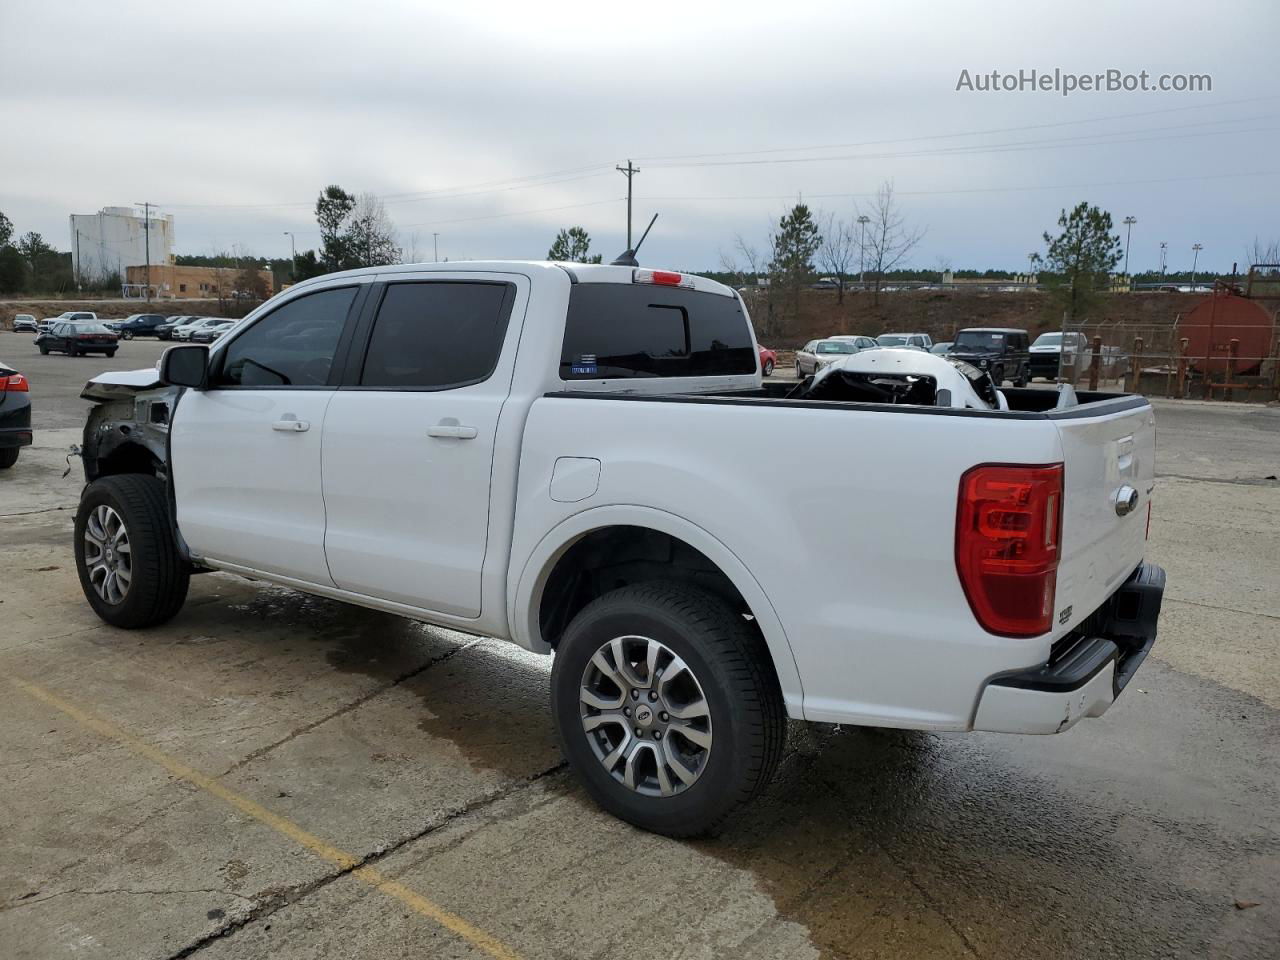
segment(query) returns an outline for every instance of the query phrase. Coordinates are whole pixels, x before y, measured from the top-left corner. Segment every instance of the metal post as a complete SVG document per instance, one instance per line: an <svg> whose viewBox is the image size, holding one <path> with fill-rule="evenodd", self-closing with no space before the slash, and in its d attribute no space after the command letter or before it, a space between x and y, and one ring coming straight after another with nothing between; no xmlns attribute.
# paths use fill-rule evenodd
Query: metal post
<svg viewBox="0 0 1280 960"><path fill-rule="evenodd" d="M626 249L629 251L634 249L632 245L632 179L636 173L640 172L639 168L635 168L630 158L626 167L616 167L617 170L625 175L627 179L627 204Z"/></svg>
<svg viewBox="0 0 1280 960"><path fill-rule="evenodd" d="M1193 291L1196 283L1196 270L1198 262L1198 254L1202 249L1202 244L1196 242L1192 247L1194 255L1193 258L1193 264L1191 284Z"/></svg>
<svg viewBox="0 0 1280 960"><path fill-rule="evenodd" d="M1239 342L1235 337L1229 341L1224 386L1224 400L1229 401L1233 400L1233 386L1235 379Z"/></svg>
<svg viewBox="0 0 1280 960"><path fill-rule="evenodd" d="M860 259L860 288L865 291L865 241L866 227L870 219L867 215L860 215L856 220L861 226Z"/></svg>
<svg viewBox="0 0 1280 960"><path fill-rule="evenodd" d="M1129 374L1126 385L1126 392L1134 393L1138 391L1141 363L1140 355L1143 348L1143 339L1140 337L1135 337L1133 345L1133 352L1130 359L1130 367Z"/></svg>
<svg viewBox="0 0 1280 960"><path fill-rule="evenodd" d="M1095 335L1092 340L1092 361L1089 379L1089 390L1094 391L1098 390L1101 363L1102 343L1102 337L1099 335Z"/></svg>
<svg viewBox="0 0 1280 960"><path fill-rule="evenodd" d="M1125 249L1125 276L1131 290L1132 286L1129 280L1129 254L1132 226L1137 222L1135 217L1131 216L1127 216L1122 222L1127 226L1127 231Z"/></svg>
<svg viewBox="0 0 1280 960"><path fill-rule="evenodd" d="M146 268L145 269L146 299L149 304L151 299L150 269L149 246L149 225L150 221L149 212L150 203L144 202L144 240Z"/></svg>
<svg viewBox="0 0 1280 960"><path fill-rule="evenodd" d="M433 262L439 262L438 251L438 240L439 232L433 232Z"/></svg>
<svg viewBox="0 0 1280 960"><path fill-rule="evenodd" d="M1185 399L1187 386L1186 382L1187 366L1188 366L1186 353L1189 343L1189 338L1180 338L1179 352L1177 360L1176 398Z"/></svg>

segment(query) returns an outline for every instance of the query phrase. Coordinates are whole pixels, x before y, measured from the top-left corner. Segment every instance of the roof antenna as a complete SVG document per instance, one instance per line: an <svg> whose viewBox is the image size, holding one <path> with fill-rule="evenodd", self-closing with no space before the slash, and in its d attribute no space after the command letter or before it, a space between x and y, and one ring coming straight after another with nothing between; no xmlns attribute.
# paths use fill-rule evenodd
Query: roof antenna
<svg viewBox="0 0 1280 960"><path fill-rule="evenodd" d="M627 250L612 261L611 265L621 266L638 267L639 265L636 255L652 227L658 216L655 212L652 218L635 247Z"/></svg>

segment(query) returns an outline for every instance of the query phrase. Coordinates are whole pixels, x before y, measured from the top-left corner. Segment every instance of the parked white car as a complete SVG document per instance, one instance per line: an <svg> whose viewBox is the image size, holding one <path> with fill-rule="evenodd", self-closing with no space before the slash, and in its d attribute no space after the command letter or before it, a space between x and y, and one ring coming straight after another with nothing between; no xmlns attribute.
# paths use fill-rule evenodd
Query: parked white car
<svg viewBox="0 0 1280 960"><path fill-rule="evenodd" d="M194 333L220 322L224 318L202 317L189 323L177 325L171 330L170 339L180 342L191 340Z"/></svg>
<svg viewBox="0 0 1280 960"><path fill-rule="evenodd" d="M933 345L932 339L929 334L914 332L906 333L883 333L875 339L881 347L905 347L930 351Z"/></svg>
<svg viewBox="0 0 1280 960"><path fill-rule="evenodd" d="M35 316L28 314L15 314L13 322L13 332L19 332L24 331L33 333L38 332L38 322Z"/></svg>
<svg viewBox="0 0 1280 960"><path fill-rule="evenodd" d="M180 613L193 571L221 570L553 654L551 713L570 766L601 806L636 825L678 837L709 831L764 787L781 755L787 719L943 731L1059 732L1108 710L1153 644L1165 575L1142 558L1153 479L1154 418L1147 400L1130 394L1069 406L1070 391L1017 391L1010 409L978 408L946 387L939 357L869 350L862 383L887 390L880 402L794 398L795 384L761 382L756 342L743 300L729 287L677 272L599 265L480 262L367 268L303 281L255 311L213 346L174 345L156 369L104 374L89 383L83 461L86 477L72 539L84 597L104 622L129 629L156 625ZM760 457L761 435L783 442L804 457ZM887 492L910 509L850 510ZM925 390L909 368L928 363L937 389Z"/></svg>
<svg viewBox="0 0 1280 960"><path fill-rule="evenodd" d="M1039 335L1029 348L1031 376L1052 379L1059 377L1060 362L1069 377L1073 371L1076 377L1089 370L1092 365L1092 354L1088 338L1080 332L1050 332Z"/></svg>

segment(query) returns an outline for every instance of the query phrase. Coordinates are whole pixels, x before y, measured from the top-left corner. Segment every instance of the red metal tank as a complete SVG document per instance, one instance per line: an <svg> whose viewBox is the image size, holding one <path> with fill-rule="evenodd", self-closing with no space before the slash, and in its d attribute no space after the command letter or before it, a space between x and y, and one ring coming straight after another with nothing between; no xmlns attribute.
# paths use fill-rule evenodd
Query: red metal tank
<svg viewBox="0 0 1280 960"><path fill-rule="evenodd" d="M1274 340L1275 317L1262 303L1221 289L1200 302L1182 317L1177 329L1177 338L1188 338L1187 353L1191 367L1201 373L1224 374L1230 341L1239 340L1236 373L1246 375L1257 371L1263 360L1271 354Z"/></svg>

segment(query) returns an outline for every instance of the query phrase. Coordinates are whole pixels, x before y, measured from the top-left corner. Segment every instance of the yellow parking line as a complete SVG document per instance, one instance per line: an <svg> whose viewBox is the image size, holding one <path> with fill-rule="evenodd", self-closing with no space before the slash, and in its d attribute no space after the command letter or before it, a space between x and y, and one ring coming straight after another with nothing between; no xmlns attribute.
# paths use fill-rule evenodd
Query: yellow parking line
<svg viewBox="0 0 1280 960"><path fill-rule="evenodd" d="M173 775L224 801L250 817L291 839L318 856L342 868L374 888L394 898L419 914L429 918L498 960L519 960L518 954L504 943L397 881L389 879L372 867L357 867L358 858L328 843L289 820L236 792L109 722L77 707L38 685L10 675L11 682L29 695L67 715L85 727L106 738L120 743L135 753L159 765Z"/></svg>

